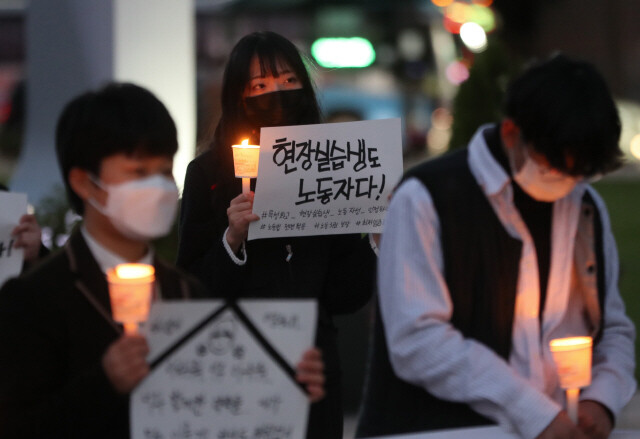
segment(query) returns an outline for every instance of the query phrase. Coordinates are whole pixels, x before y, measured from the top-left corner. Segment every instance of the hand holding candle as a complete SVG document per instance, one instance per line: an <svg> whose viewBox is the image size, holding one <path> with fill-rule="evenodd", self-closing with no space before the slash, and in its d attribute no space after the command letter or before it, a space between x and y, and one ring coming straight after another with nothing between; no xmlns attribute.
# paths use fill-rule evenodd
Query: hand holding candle
<svg viewBox="0 0 640 439"><path fill-rule="evenodd" d="M242 178L242 192L245 194L250 192L250 178L256 178L258 174L259 156L260 150L258 145L248 145L248 139L244 139L240 145L232 145L234 162L235 176L238 178Z"/></svg>
<svg viewBox="0 0 640 439"><path fill-rule="evenodd" d="M125 329L125 333L131 334L137 332L138 323L145 322L148 316L152 298L153 288L155 277L153 266L144 264L120 264L107 272L107 276L113 317L115 321L122 323Z"/></svg>
<svg viewBox="0 0 640 439"><path fill-rule="evenodd" d="M571 337L567 338L555 339L550 342L550 349L557 367L561 388L566 389L567 401L567 410L570 417L576 424L578 420L578 399L580 388L589 386L591 382L592 342L591 337Z"/></svg>

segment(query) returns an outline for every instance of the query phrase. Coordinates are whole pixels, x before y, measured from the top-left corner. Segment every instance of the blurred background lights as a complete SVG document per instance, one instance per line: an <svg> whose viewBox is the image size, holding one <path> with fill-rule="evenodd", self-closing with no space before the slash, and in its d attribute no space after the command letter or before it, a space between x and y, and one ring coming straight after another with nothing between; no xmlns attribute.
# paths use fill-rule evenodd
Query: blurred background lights
<svg viewBox="0 0 640 439"><path fill-rule="evenodd" d="M473 52L478 53L484 51L487 47L487 37L485 31L479 24L472 22L467 22L460 27L460 36L464 44Z"/></svg>
<svg viewBox="0 0 640 439"><path fill-rule="evenodd" d="M409 29L401 32L398 38L398 48L400 53L405 60L413 61L421 59L425 51L425 42L421 33L413 29Z"/></svg>
<svg viewBox="0 0 640 439"><path fill-rule="evenodd" d="M469 21L479 24L486 32L490 32L494 30L496 26L495 14L491 8L486 7L477 5L470 6L470 14Z"/></svg>
<svg viewBox="0 0 640 439"><path fill-rule="evenodd" d="M486 3L490 4L492 2L479 2L472 4L459 1L454 1L444 8L444 14L443 23L445 28L452 33L459 33L461 27L464 23L471 22L476 23L482 27L486 33L494 30L496 26L495 14L491 8L487 7Z"/></svg>
<svg viewBox="0 0 640 439"><path fill-rule="evenodd" d="M354 37L350 38L321 38L315 41L311 47L311 52L316 61L323 67L330 68L361 68L366 67L372 64L376 57L375 51L371 43L366 39L359 37Z"/></svg>
<svg viewBox="0 0 640 439"><path fill-rule="evenodd" d="M432 155L439 155L446 151L448 148L452 133L451 129L453 121L453 117L450 111L444 107L439 107L434 110L431 115L431 127L427 134L427 141L429 153Z"/></svg>
<svg viewBox="0 0 640 439"><path fill-rule="evenodd" d="M440 107L435 109L432 113L431 118L431 123L433 128L441 130L447 130L451 129L453 122L453 117L451 113L446 107Z"/></svg>
<svg viewBox="0 0 640 439"><path fill-rule="evenodd" d="M458 85L468 79L469 75L469 71L466 65L459 61L454 61L447 66L445 73L448 80L453 84Z"/></svg>
<svg viewBox="0 0 640 439"><path fill-rule="evenodd" d="M640 134L636 134L632 139L630 145L630 151L634 158L640 160Z"/></svg>
<svg viewBox="0 0 640 439"><path fill-rule="evenodd" d="M453 3L453 0L431 0L432 3L436 6L441 7L445 7Z"/></svg>

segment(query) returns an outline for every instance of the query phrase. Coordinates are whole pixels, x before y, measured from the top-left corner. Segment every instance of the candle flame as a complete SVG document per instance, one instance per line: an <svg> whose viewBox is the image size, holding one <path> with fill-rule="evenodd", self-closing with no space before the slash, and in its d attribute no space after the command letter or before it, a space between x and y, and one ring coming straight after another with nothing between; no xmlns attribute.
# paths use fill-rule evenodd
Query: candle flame
<svg viewBox="0 0 640 439"><path fill-rule="evenodd" d="M115 267L116 274L118 278L125 279L136 279L148 277L154 275L154 267L150 265L144 264L120 264Z"/></svg>
<svg viewBox="0 0 640 439"><path fill-rule="evenodd" d="M249 138L242 140L240 144L234 145L232 145L232 148L237 149L259 149L259 145L253 145L249 144Z"/></svg>
<svg viewBox="0 0 640 439"><path fill-rule="evenodd" d="M581 337L573 337L563 338L551 340L550 344L550 348L552 351L557 350L565 350L586 348L592 346L592 337L583 336Z"/></svg>

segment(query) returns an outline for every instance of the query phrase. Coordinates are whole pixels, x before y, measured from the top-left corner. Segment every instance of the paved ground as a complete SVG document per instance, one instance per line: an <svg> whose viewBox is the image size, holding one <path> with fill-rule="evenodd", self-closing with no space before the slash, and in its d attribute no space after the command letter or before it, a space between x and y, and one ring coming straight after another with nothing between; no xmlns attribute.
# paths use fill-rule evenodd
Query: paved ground
<svg viewBox="0 0 640 439"><path fill-rule="evenodd" d="M624 409L619 418L616 427L620 429L640 430L640 392L638 392L631 401ZM344 435L343 434L344 439L354 439L356 421L356 414L345 416Z"/></svg>

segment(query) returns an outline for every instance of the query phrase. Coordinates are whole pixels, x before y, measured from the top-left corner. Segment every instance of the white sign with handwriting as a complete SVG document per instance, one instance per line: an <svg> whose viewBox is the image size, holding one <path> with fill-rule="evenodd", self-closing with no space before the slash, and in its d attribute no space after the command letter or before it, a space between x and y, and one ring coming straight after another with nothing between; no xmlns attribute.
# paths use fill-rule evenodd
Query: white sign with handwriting
<svg viewBox="0 0 640 439"><path fill-rule="evenodd" d="M378 120L295 126L261 128L259 169L253 208L253 212L261 218L250 225L248 239L353 233L382 233L389 195L402 175L402 150L401 119Z"/></svg>
<svg viewBox="0 0 640 439"><path fill-rule="evenodd" d="M15 193L0 191L0 287L7 280L12 277L19 275L22 269L23 263L23 256L24 250L21 248L14 248L15 237L10 234L18 224L21 216L27 213L27 195L23 193Z"/></svg>
<svg viewBox="0 0 640 439"><path fill-rule="evenodd" d="M152 367L151 373L131 394L131 438L137 439L304 439L306 432L309 404L306 395L293 377L295 366L306 350L313 346L317 315L316 302L312 300L239 300L236 308L217 300L163 301L153 304L148 320L142 329L147 338L151 351L148 359Z"/></svg>

